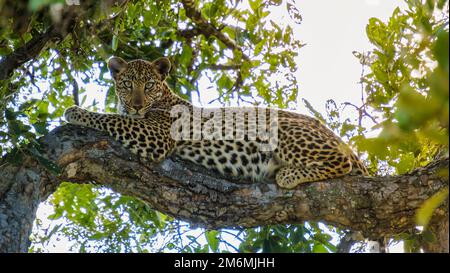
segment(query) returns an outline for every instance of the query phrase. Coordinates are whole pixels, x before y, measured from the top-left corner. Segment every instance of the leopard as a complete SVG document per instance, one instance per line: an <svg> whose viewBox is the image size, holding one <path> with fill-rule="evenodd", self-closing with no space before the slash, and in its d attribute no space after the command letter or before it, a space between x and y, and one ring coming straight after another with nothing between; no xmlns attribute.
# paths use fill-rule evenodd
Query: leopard
<svg viewBox="0 0 450 273"><path fill-rule="evenodd" d="M100 113L87 110L75 105L66 109L64 113L65 120L69 123L99 130L107 133L138 157L151 162L160 162L171 156L194 163L228 178L248 179L256 182L272 178L280 188L293 189L301 184L338 178L348 174L369 176L368 171L361 160L351 148L319 119L290 110L258 106L234 107L200 107L181 97L170 88L167 79L173 66L169 58L161 57L151 61L142 59L126 61L119 57L112 57L106 62L114 83L117 100L117 113ZM259 134L260 129L264 127L270 128L269 133ZM217 119L215 123L211 121L212 112ZM177 113L171 110L178 108L184 110Z"/></svg>

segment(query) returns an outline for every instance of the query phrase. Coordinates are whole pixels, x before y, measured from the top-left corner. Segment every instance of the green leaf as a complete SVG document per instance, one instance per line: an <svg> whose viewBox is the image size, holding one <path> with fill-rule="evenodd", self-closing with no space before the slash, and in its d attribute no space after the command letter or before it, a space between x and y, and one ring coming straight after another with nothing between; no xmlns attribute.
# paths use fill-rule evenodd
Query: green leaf
<svg viewBox="0 0 450 273"><path fill-rule="evenodd" d="M405 153L407 154L402 154L400 157L399 163L396 165L397 173L400 174L406 173L412 170L414 166L415 161L415 157L413 153Z"/></svg>
<svg viewBox="0 0 450 273"><path fill-rule="evenodd" d="M7 108L5 111L5 116L7 120L15 120L17 116L17 113L12 110L11 108Z"/></svg>
<svg viewBox="0 0 450 273"><path fill-rule="evenodd" d="M13 135L18 136L22 135L30 130L31 127L29 125L25 125L22 121L18 120L9 120L8 126L10 130Z"/></svg>
<svg viewBox="0 0 450 273"><path fill-rule="evenodd" d="M127 13L128 17L132 18L136 18L136 14L137 6L136 4L130 3L131 4L127 5Z"/></svg>
<svg viewBox="0 0 450 273"><path fill-rule="evenodd" d="M36 11L45 6L55 3L65 3L65 0L30 0L28 3L28 8L32 11Z"/></svg>
<svg viewBox="0 0 450 273"><path fill-rule="evenodd" d="M111 43L112 51L116 51L118 46L118 37L117 35L113 35L112 41Z"/></svg>
<svg viewBox="0 0 450 273"><path fill-rule="evenodd" d="M143 22L145 27L156 27L159 22L161 15L161 14L157 9L157 8L153 6L150 10L144 10L143 12L143 16L144 20Z"/></svg>
<svg viewBox="0 0 450 273"><path fill-rule="evenodd" d="M21 165L23 161L23 152L20 150L16 148L14 149L6 155L6 161L14 165Z"/></svg>
<svg viewBox="0 0 450 273"><path fill-rule="evenodd" d="M273 251L273 247L270 239L265 239L263 240L262 251L264 253L272 253Z"/></svg>
<svg viewBox="0 0 450 273"><path fill-rule="evenodd" d="M43 121L39 121L41 122L37 122L33 124L32 125L38 134L44 135L48 133L47 126L47 122Z"/></svg>
<svg viewBox="0 0 450 273"><path fill-rule="evenodd" d="M428 243L434 243L438 240L437 239L433 232L429 230L424 230L421 234L424 241Z"/></svg>
<svg viewBox="0 0 450 273"><path fill-rule="evenodd" d="M36 148L33 147L29 149L30 152L39 162L41 164L54 175L59 175L61 172L61 170L59 166L54 162L44 157Z"/></svg>
<svg viewBox="0 0 450 273"><path fill-rule="evenodd" d="M449 34L448 30L443 30L438 32L438 38L433 48L433 54L435 55L439 65L440 66L447 72L447 76L448 78L449 68Z"/></svg>
<svg viewBox="0 0 450 273"><path fill-rule="evenodd" d="M104 238L108 237L108 235L104 233L100 232L96 233L89 237L91 238L88 239L93 240L94 240L98 241L103 239Z"/></svg>
<svg viewBox="0 0 450 273"><path fill-rule="evenodd" d="M188 64L190 63L192 56L192 48L188 45L184 45L182 49L182 52L178 60L180 61L178 62L184 66L190 65Z"/></svg>
<svg viewBox="0 0 450 273"><path fill-rule="evenodd" d="M323 245L318 243L313 246L313 248L312 252L315 253L329 253L328 249L324 246Z"/></svg>
<svg viewBox="0 0 450 273"><path fill-rule="evenodd" d="M209 245L214 252L217 252L219 244L219 240L218 236L219 232L215 230L209 230L211 231L206 231L205 234L206 239Z"/></svg>
<svg viewBox="0 0 450 273"><path fill-rule="evenodd" d="M233 81L225 74L223 74L217 82L218 87L221 88L226 89L230 89L233 85Z"/></svg>
<svg viewBox="0 0 450 273"><path fill-rule="evenodd" d="M250 6L254 13L255 11L255 14L258 10L261 4L261 0L249 0L249 4Z"/></svg>
<svg viewBox="0 0 450 273"><path fill-rule="evenodd" d="M422 226L423 226L425 230L431 218L433 213L437 207L439 207L448 197L449 193L449 189L450 188L446 187L435 194L424 202L421 206L416 213L416 221L417 225Z"/></svg>
<svg viewBox="0 0 450 273"><path fill-rule="evenodd" d="M310 103L310 102L305 99L302 99L303 102L306 107L314 116L315 117L320 120L324 123L325 123L325 120L323 116L317 111L316 111Z"/></svg>
<svg viewBox="0 0 450 273"><path fill-rule="evenodd" d="M293 21L297 24L301 24L301 23L303 19L300 12L295 5L288 2L287 3L287 9L290 16Z"/></svg>
<svg viewBox="0 0 450 273"><path fill-rule="evenodd" d="M379 48L383 50L385 49L388 42L386 28L386 26L380 19L376 18L369 18L369 23L366 27L366 32L370 42Z"/></svg>
<svg viewBox="0 0 450 273"><path fill-rule="evenodd" d="M263 48L266 44L267 43L266 39L261 40L259 43L256 44L254 52L255 55L259 55L261 52Z"/></svg>

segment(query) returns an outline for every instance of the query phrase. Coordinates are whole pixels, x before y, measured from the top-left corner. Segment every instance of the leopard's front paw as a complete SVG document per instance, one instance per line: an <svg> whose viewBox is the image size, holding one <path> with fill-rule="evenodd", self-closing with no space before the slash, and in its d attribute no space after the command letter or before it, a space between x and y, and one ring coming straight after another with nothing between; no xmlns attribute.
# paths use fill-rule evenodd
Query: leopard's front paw
<svg viewBox="0 0 450 273"><path fill-rule="evenodd" d="M78 106L74 105L66 109L64 113L64 117L67 122L73 124L82 125L81 120L86 111L85 109L81 108Z"/></svg>

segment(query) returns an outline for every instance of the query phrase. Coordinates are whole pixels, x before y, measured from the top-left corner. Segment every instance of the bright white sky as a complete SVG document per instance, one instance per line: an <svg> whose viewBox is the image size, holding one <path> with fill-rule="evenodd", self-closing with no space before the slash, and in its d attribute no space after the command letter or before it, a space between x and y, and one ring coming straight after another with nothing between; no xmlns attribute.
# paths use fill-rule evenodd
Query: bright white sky
<svg viewBox="0 0 450 273"><path fill-rule="evenodd" d="M361 72L361 66L357 58L353 56L352 51L364 52L373 49L364 31L370 17L376 17L384 21L388 19L397 5L401 8L406 6L403 1L397 0L322 0L318 1L308 0L296 0L297 5L303 17L302 25L295 26L295 37L308 45L299 50L298 63L299 67L298 76L300 97L307 99L318 111L324 113L324 106L327 99L332 99L340 103L347 101L358 105L360 101L360 85L358 84Z"/></svg>
<svg viewBox="0 0 450 273"><path fill-rule="evenodd" d="M361 65L351 52L355 51L362 52L374 48L369 43L364 30L370 17L377 17L384 21L387 20L397 6L406 7L402 0L343 0L339 1L333 0L296 0L297 7L303 18L301 25L293 25L295 37L307 45L299 50L297 79L299 84L299 112L307 113L303 107L300 99L305 98L320 112L325 113L325 103L327 99L334 99L338 104L347 101L358 105L360 101L360 85L358 84L361 72ZM55 252L64 252L68 250L65 240L50 243L48 251ZM284 5L279 8L271 9L274 17L284 21L290 21ZM43 220L49 209L42 205L38 211L38 217ZM402 251L399 247L391 249L391 251ZM211 101L209 98L202 98L203 102ZM88 97L94 92L87 92Z"/></svg>

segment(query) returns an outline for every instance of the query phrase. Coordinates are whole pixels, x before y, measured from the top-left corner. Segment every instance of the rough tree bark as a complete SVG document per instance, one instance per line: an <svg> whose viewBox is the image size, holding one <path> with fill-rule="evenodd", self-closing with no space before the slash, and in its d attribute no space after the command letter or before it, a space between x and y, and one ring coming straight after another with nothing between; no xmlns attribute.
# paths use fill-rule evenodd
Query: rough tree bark
<svg viewBox="0 0 450 273"><path fill-rule="evenodd" d="M39 140L47 158L57 164L61 170L59 176L50 172L31 156L24 156L20 167L4 161L0 163L0 252L26 252L30 244L29 237L38 204L49 196L63 180L78 183L98 183L123 194L139 198L157 210L196 225L212 229L228 227L250 227L272 224L300 223L307 220L320 221L357 232L361 232L364 237L373 239L414 229L415 210L430 196L448 185L448 177L440 176L440 169L449 167L448 157L409 174L389 177L370 177L348 176L342 178L302 185L292 190L279 189L273 181L254 183L246 181L231 181L197 166L171 157L158 164L142 163L119 144L104 134L93 130L71 125L66 125L58 128ZM440 232L439 245L435 244L430 251L448 252L448 233ZM437 210L434 221L446 222L448 232L448 201Z"/></svg>

